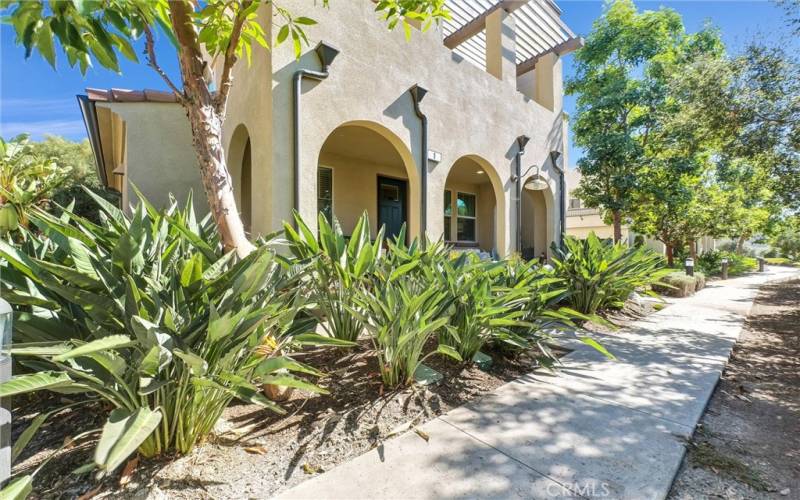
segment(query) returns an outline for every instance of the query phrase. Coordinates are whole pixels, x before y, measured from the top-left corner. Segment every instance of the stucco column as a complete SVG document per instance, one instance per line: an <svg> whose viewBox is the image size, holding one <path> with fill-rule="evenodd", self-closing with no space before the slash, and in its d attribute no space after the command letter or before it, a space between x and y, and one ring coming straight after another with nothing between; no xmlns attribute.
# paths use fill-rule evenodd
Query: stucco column
<svg viewBox="0 0 800 500"><path fill-rule="evenodd" d="M516 73L515 22L513 17L503 9L497 9L488 15L486 19L486 71L499 79L507 82L516 87Z"/></svg>
<svg viewBox="0 0 800 500"><path fill-rule="evenodd" d="M537 60L535 68L535 85L536 101L551 111L557 111L561 109L562 105L562 85L561 62L558 55L552 52L543 55Z"/></svg>

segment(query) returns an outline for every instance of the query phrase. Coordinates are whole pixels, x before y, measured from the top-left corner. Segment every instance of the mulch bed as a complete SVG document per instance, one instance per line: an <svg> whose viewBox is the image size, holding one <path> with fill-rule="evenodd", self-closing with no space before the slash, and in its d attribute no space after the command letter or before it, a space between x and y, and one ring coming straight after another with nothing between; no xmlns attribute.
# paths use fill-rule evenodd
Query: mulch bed
<svg viewBox="0 0 800 500"><path fill-rule="evenodd" d="M800 373L800 280L786 283L770 284L762 287L730 359L706 411L692 439L687 445L688 452L669 497L678 500L699 498L800 499Z"/></svg>
<svg viewBox="0 0 800 500"><path fill-rule="evenodd" d="M48 463L34 479L34 498L121 498L226 498L267 497L353 458L406 431L454 408L481 397L501 385L532 371L537 361L527 352L512 357L489 351L495 363L485 372L474 366L464 366L437 355L429 357L425 363L444 375L443 381L431 387L412 387L396 391L385 391L379 379L377 363L364 344L361 350L342 351L323 349L303 353L301 360L330 374L321 382L331 393L326 395L295 392L282 406L289 412L282 417L258 406L234 403L226 410L209 440L194 449L188 456L154 460L142 460L133 474L124 478L121 487L119 471L97 484L92 475L75 475L70 472L92 460L94 442L90 440L70 447ZM104 412L100 405L93 410L65 411L47 423L17 462L13 472L31 471L69 436L87 429L102 427ZM15 400L13 440L38 412L53 407L60 395Z"/></svg>

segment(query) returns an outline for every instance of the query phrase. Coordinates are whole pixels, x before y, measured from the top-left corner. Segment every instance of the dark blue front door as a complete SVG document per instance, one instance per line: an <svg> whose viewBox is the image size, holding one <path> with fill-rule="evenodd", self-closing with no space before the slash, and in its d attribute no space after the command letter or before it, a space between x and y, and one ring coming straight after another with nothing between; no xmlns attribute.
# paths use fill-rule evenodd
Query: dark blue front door
<svg viewBox="0 0 800 500"><path fill-rule="evenodd" d="M406 221L407 214L406 199L407 183L403 180L382 177L378 177L378 226L385 226L385 234L387 238L392 239L399 234L402 226Z"/></svg>

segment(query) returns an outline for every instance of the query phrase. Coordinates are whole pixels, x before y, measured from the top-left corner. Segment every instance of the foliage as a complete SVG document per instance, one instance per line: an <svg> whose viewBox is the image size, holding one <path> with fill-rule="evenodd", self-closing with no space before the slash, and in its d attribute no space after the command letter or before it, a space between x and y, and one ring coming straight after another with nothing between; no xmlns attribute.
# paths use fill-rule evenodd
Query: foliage
<svg viewBox="0 0 800 500"><path fill-rule="evenodd" d="M606 240L600 240L593 232L584 240L571 237L566 237L562 248L554 245L552 249L554 255L552 260L556 275L566 280L569 290L568 298L573 308L584 314L595 314L598 310L622 307L631 292L657 283L671 271L663 265L662 257L646 247L629 247L623 243L616 243Z"/></svg>
<svg viewBox="0 0 800 500"><path fill-rule="evenodd" d="M305 333L306 323L296 315L305 307L298 282L304 274L264 245L237 262L231 253L223 254L219 238L208 218L197 222L190 201L183 209L174 204L162 212L142 200L131 217L96 197L103 211L103 225L97 225L68 212L58 219L38 209L30 218L42 231L41 236L28 231L21 249L0 243L0 254L10 264L3 277L3 297L14 305L18 315L12 355L32 372L16 376L0 386L1 397L41 390L86 394L82 404L105 403L94 408L112 408L100 435L93 465L104 474L113 471L136 449L146 457L171 452L186 453L209 432L226 405L235 397L279 412L283 410L260 394L257 384L270 384L319 391L323 390L289 373L320 374L315 370L280 354L290 342L313 342L317 336Z"/></svg>
<svg viewBox="0 0 800 500"><path fill-rule="evenodd" d="M733 251L719 250L712 250L701 253L698 257L695 263L695 267L707 275L721 275L722 259L728 259L728 276L734 276L753 271L757 268L757 262L754 258L739 254Z"/></svg>
<svg viewBox="0 0 800 500"><path fill-rule="evenodd" d="M505 263L480 261L477 257L463 252L455 259L444 262L441 270L439 288L446 290L453 302L449 323L439 332L439 341L455 349L463 360L470 361L480 351L487 342L505 342L520 347L525 347L525 339L514 332L513 328L532 326L519 319L526 314L524 307L531 291L528 285L532 275L528 275L509 286L497 278L506 271Z"/></svg>
<svg viewBox="0 0 800 500"><path fill-rule="evenodd" d="M337 220L333 220L333 228L321 212L318 221L319 231L316 237L296 212L294 216L297 231L289 223L284 223L284 230L291 251L297 258L309 261L311 270L311 280L306 284L312 301L316 303L323 315L320 322L328 335L334 338L349 341L356 341L363 328L363 324L347 307L352 307L354 295L368 278L383 255L383 227L372 242L368 215L364 213L358 220L349 240L345 237Z"/></svg>
<svg viewBox="0 0 800 500"><path fill-rule="evenodd" d="M771 239L771 245L780 251L781 256L793 260L800 260L800 223L794 224L787 224Z"/></svg>
<svg viewBox="0 0 800 500"><path fill-rule="evenodd" d="M134 45L143 36L146 63L159 75L185 110L192 133L196 157L211 212L226 248L235 249L240 257L252 251L254 247L247 237L235 200L232 180L223 155L222 132L230 90L233 86L233 68L243 55L249 62L254 48L270 49L267 33L275 32L277 45L291 38L295 56L299 58L308 39L304 29L317 23L312 19L296 15L268 0L213 0L202 2L155 0L126 0L55 2L43 0L5 0L0 4L6 22L12 25L16 34L16 42L24 47L26 58L36 51L55 68L57 47L61 48L70 66L78 66L83 75L95 61L105 68L120 72L118 54L132 61L139 62ZM381 0L375 8L391 28L402 22L408 37L411 33L409 21L421 22L423 30L448 15L444 0ZM154 31L162 31L176 48L181 89L158 62ZM259 8L269 3L271 8L268 15L259 17ZM220 68L218 74L208 69L213 66Z"/></svg>
<svg viewBox="0 0 800 500"><path fill-rule="evenodd" d="M96 167L91 148L87 139L77 142L59 136L47 135L42 141L29 143L33 154L39 157L53 160L60 168L69 168L69 175L63 184L57 187L52 194L52 199L55 204L61 206L66 206L74 202L71 211L80 216L88 219L95 223L99 223L97 206L92 197L88 195L83 188L85 186L108 201L117 204L119 200L119 195L103 188L98 177Z"/></svg>
<svg viewBox="0 0 800 500"><path fill-rule="evenodd" d="M699 282L705 283L705 276L700 272L695 272L694 276L687 276L684 271L673 271L663 277L660 283L653 284L652 288L656 292L666 295L681 297L685 297L694 294L702 285L698 288Z"/></svg>
<svg viewBox="0 0 800 500"><path fill-rule="evenodd" d="M70 168L58 165L54 160L37 155L24 134L7 142L0 137L0 235L16 230L19 226L26 227L28 223L29 212L33 207L46 205L57 188L65 182L70 172Z"/></svg>
<svg viewBox="0 0 800 500"><path fill-rule="evenodd" d="M608 4L602 16L596 20L583 48L576 52L576 76L567 82L566 89L567 94L577 94L577 111L573 126L576 144L584 149L586 154L577 162L583 176L576 193L589 207L601 207L610 211L614 217L615 238L619 239L621 218L633 208L645 146L658 115L665 102L663 79L651 70L654 62L663 57L678 43L683 32L681 20L677 13L669 9L639 13L631 0L618 0Z"/></svg>
<svg viewBox="0 0 800 500"><path fill-rule="evenodd" d="M391 388L412 383L417 369L424 359L433 354L439 353L461 360L456 350L441 343L434 352L423 355L424 349L430 338L447 324L453 299L447 291L436 286L436 267L428 264L438 261L440 255L446 255L437 244L428 250L423 250L415 241L409 246L390 243L390 253L402 254L403 264L396 266L391 258L384 259L381 266L377 267L368 286L360 287L357 291L351 311L371 334L384 385Z"/></svg>

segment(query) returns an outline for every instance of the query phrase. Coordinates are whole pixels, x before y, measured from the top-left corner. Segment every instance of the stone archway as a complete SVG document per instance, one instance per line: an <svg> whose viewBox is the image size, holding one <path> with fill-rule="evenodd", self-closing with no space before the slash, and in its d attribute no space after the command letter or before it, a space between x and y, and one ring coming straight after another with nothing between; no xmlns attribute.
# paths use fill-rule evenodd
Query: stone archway
<svg viewBox="0 0 800 500"><path fill-rule="evenodd" d="M318 157L316 182L313 188L315 198L303 197L307 199L315 199L317 204L314 213L322 212L328 217L333 216L338 220L345 235L352 231L358 218L366 211L369 217L373 238L381 226L386 226L387 236L396 235L404 223L409 238L419 237L421 200L419 174L409 148L392 132L378 123L367 121L352 121L341 124L330 133L323 144Z"/></svg>
<svg viewBox="0 0 800 500"><path fill-rule="evenodd" d="M553 187L547 181L547 188L540 190L529 190L524 187L531 178L523 180L522 199L522 218L521 222L522 232L522 244L521 255L527 259L537 258L544 254L548 259L551 255L550 246L555 238L555 229L554 214L555 200Z"/></svg>
<svg viewBox="0 0 800 500"><path fill-rule="evenodd" d="M505 198L500 178L496 170L488 161L477 155L466 155L457 159L450 168L445 182L444 193L444 240L457 247L470 248L497 255L501 253L504 246L505 236Z"/></svg>

